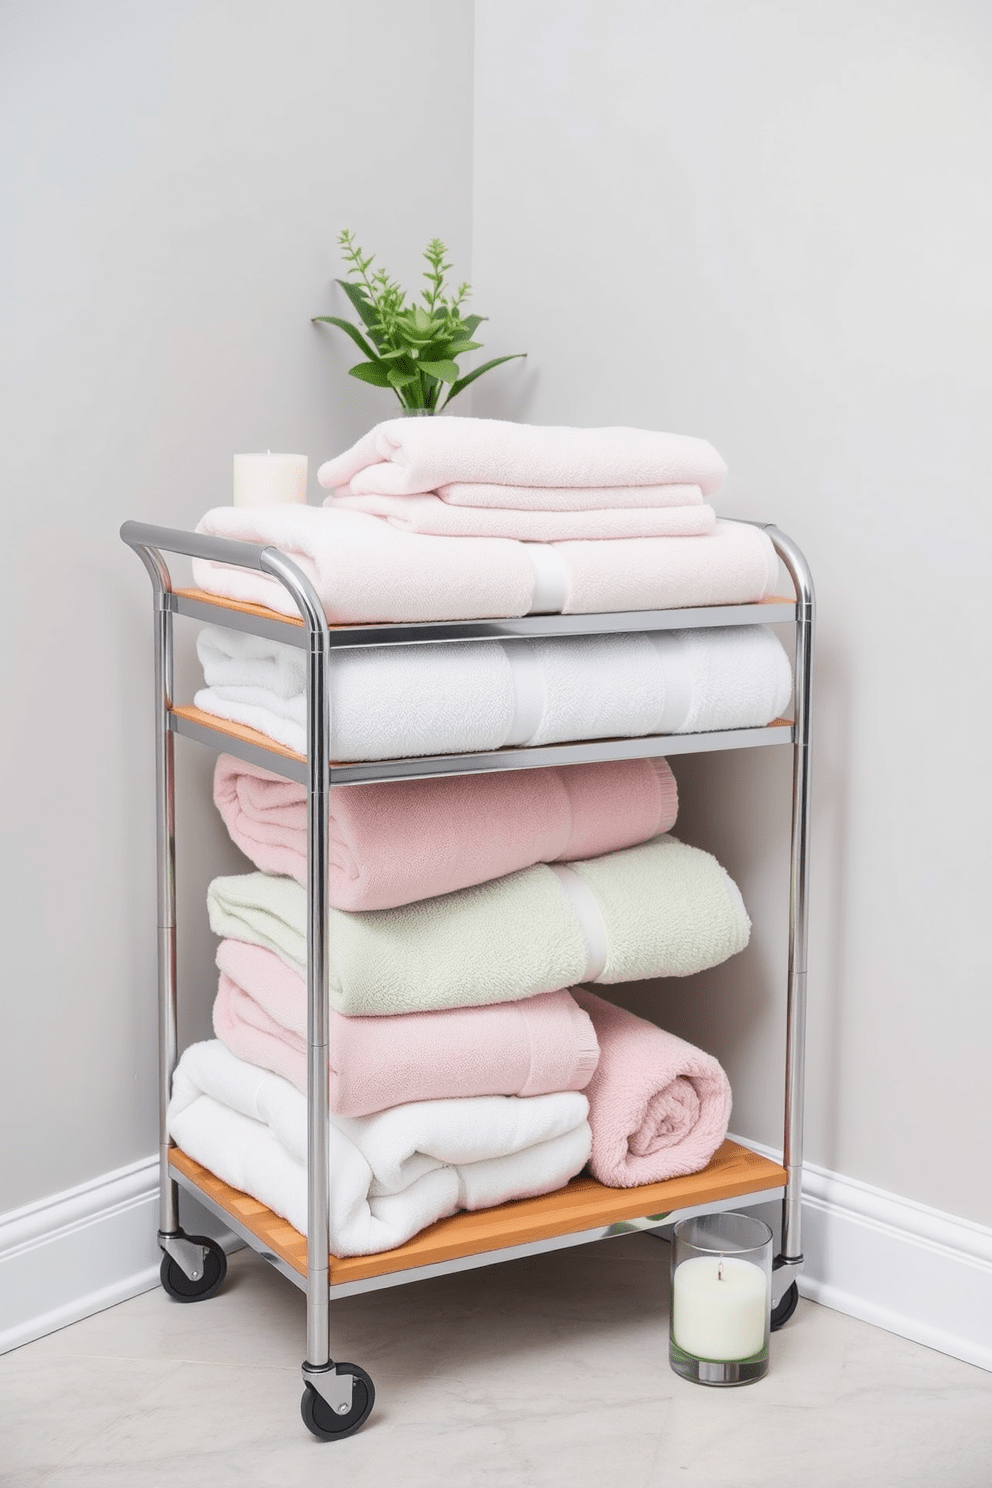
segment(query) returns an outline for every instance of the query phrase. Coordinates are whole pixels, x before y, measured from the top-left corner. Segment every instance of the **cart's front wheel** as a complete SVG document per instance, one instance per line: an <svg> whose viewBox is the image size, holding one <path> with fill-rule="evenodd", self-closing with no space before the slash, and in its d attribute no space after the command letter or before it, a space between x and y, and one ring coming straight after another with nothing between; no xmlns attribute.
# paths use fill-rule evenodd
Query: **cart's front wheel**
<svg viewBox="0 0 992 1488"><path fill-rule="evenodd" d="M772 1309L770 1326L772 1331L776 1331L784 1326L795 1312L798 1304L799 1296L797 1283L794 1281L783 1295L778 1304Z"/></svg>
<svg viewBox="0 0 992 1488"><path fill-rule="evenodd" d="M167 1254L163 1255L160 1271L161 1283L166 1292L176 1301L186 1303L202 1300L214 1295L220 1288L225 1280L227 1269L227 1259L222 1247L209 1237L197 1236L184 1237L192 1244L204 1247L205 1252L202 1275L195 1280L190 1279L175 1260Z"/></svg>
<svg viewBox="0 0 992 1488"><path fill-rule="evenodd" d="M301 1402L302 1419L310 1432L319 1439L327 1441L342 1439L354 1433L364 1424L374 1406L375 1392L371 1378L363 1369L351 1363L339 1363L335 1366L337 1374L350 1374L353 1378L351 1407L343 1414L337 1414L310 1383L306 1383Z"/></svg>

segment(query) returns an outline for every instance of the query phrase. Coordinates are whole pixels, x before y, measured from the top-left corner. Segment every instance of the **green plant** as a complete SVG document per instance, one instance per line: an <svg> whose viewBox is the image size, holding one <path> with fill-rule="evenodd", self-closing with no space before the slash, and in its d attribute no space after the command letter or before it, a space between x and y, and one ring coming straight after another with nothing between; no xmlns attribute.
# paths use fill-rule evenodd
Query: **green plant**
<svg viewBox="0 0 992 1488"><path fill-rule="evenodd" d="M313 316L314 323L330 323L346 333L367 358L349 369L350 375L375 386L394 389L403 408L437 412L483 374L523 353L500 356L460 377L456 358L482 346L472 338L485 316L461 314L471 286L463 282L452 296L446 292L450 264L445 261L447 250L439 238L432 239L423 254L429 266L422 275L429 283L421 294L422 303L407 303L405 291L380 268L370 273L375 255L366 255L346 229L338 236L344 259L351 265L348 279L337 279L360 319L366 335L355 324L335 316Z"/></svg>

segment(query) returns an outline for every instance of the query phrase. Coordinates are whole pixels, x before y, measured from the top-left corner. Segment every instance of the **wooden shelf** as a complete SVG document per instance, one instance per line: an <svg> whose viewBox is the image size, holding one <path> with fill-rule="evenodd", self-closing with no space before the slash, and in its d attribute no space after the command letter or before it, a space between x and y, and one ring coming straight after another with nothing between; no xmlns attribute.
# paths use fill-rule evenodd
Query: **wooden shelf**
<svg viewBox="0 0 992 1488"><path fill-rule="evenodd" d="M285 613L252 603L237 600L208 592L198 588L181 588L174 591L181 598L259 618L289 624L303 628L305 621L297 614Z"/></svg>
<svg viewBox="0 0 992 1488"><path fill-rule="evenodd" d="M306 765L306 756L291 750L266 735L247 726L226 720L191 705L175 705L171 711L175 716L199 729L207 729L218 735L217 748L224 749L224 738L267 751L302 766ZM763 727L758 727L718 732L723 739L730 733L743 737L760 736L768 731L792 728L792 719L778 718ZM672 734L663 736L650 736L652 740L663 737L668 753L691 752L686 750L686 742L711 737L705 734ZM569 750L586 744L592 749L605 743L628 742L618 740L576 740L553 746L541 746L533 750L534 756L543 756L555 749ZM331 762L331 770L372 768L376 765L390 766L394 762L387 760L380 762ZM491 752L490 758L496 759L502 756L523 759L530 751L525 747L513 746ZM469 766L474 756L470 754L461 756L444 756L446 760L464 759ZM756 737L754 742L767 742ZM632 742L636 744L640 741L636 736Z"/></svg>
<svg viewBox="0 0 992 1488"><path fill-rule="evenodd" d="M728 1139L701 1173L629 1189L609 1188L588 1177L575 1178L565 1188L544 1196L507 1203L492 1209L461 1213L435 1223L399 1248L369 1256L329 1258L330 1285L352 1282L544 1239L583 1232L623 1221L704 1205L784 1186L787 1176L781 1166ZM261 1249L271 1252L302 1276L306 1275L307 1247L305 1237L260 1202L226 1184L175 1147L170 1152L170 1166L257 1239Z"/></svg>
<svg viewBox="0 0 992 1488"><path fill-rule="evenodd" d="M220 718L191 705L176 705L171 710L174 715L202 728L210 729L220 735L242 742L305 765L307 756L295 752L279 743L270 736L243 725ZM224 749L223 740L219 739L217 748Z"/></svg>
<svg viewBox="0 0 992 1488"><path fill-rule="evenodd" d="M261 619L294 625L303 628L304 622L299 615L286 613L249 602L236 600L193 587L174 590L178 597L192 602L229 610ZM752 603L762 606L795 605L795 598L788 596L770 595ZM352 629L350 625L332 625L331 629ZM708 606L698 606L704 611Z"/></svg>

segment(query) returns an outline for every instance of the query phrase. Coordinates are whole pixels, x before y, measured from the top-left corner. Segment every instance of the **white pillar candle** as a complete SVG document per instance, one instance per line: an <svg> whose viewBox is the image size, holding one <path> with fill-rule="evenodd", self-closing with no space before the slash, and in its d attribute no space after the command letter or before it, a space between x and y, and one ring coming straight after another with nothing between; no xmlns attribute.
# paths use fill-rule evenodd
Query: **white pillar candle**
<svg viewBox="0 0 992 1488"><path fill-rule="evenodd" d="M233 505L238 506L254 506L284 503L306 503L308 460L307 455L273 453L268 452L263 454L235 454L233 458Z"/></svg>
<svg viewBox="0 0 992 1488"><path fill-rule="evenodd" d="M674 1272L672 1302L672 1329L675 1342L686 1353L698 1359L724 1361L743 1360L757 1354L764 1346L769 1304L765 1272L759 1267L740 1258L703 1255L691 1258L679 1264Z"/></svg>

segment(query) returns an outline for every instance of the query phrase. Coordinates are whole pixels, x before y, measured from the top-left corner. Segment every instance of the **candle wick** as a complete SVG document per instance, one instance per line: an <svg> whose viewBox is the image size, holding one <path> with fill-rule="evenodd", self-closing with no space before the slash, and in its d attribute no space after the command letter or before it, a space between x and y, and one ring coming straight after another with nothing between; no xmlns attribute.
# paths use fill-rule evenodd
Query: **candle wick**
<svg viewBox="0 0 992 1488"><path fill-rule="evenodd" d="M718 1281L723 1281L723 1261L721 1260L718 1266Z"/></svg>

